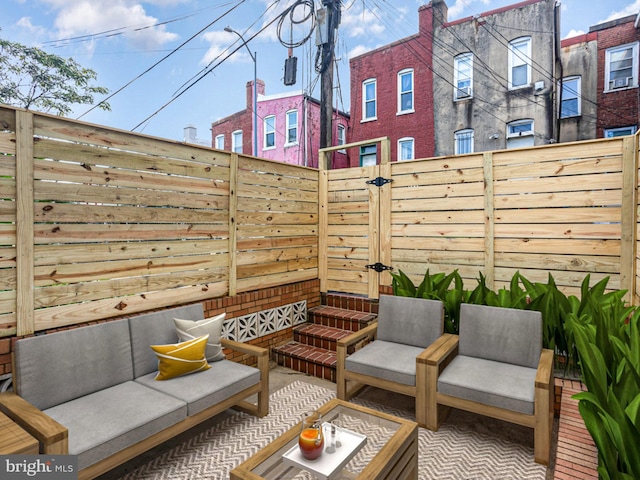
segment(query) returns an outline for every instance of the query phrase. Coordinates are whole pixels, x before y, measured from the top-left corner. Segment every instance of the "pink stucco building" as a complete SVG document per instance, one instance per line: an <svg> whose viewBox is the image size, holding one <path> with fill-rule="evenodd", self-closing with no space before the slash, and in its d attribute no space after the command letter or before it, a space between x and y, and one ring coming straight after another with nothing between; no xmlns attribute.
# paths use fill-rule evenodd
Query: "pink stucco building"
<svg viewBox="0 0 640 480"><path fill-rule="evenodd" d="M289 92L271 95L266 95L264 81L258 80L256 89L258 94L257 105L257 156L293 164L312 167L318 167L318 152L320 145L320 102L301 91ZM252 154L253 130L253 80L246 84L246 108L211 124L212 147L247 154ZM346 144L349 133L349 115L334 109L333 134L333 145ZM331 168L341 168L349 166L347 151L336 151L333 155Z"/></svg>

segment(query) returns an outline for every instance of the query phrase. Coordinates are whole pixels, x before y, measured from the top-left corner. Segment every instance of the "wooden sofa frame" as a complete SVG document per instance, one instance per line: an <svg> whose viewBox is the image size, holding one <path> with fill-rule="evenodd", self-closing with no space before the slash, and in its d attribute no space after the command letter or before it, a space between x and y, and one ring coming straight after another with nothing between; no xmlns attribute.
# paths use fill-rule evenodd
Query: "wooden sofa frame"
<svg viewBox="0 0 640 480"><path fill-rule="evenodd" d="M430 348L432 353L426 361L427 428L436 432L452 408L456 408L534 429L534 456L537 463L548 465L550 458L550 449L553 419L553 404L554 400L553 381L553 362L554 352L549 349L542 349L535 380L534 414L530 415L506 409L479 403L443 394L437 391L437 383L439 375L458 352L458 335L444 334Z"/></svg>
<svg viewBox="0 0 640 480"><path fill-rule="evenodd" d="M122 464L228 409L232 407L250 414L262 417L268 415L269 377L269 350L263 348L222 338L221 343L223 348L230 349L256 358L261 377L260 382L198 413L188 417L164 430L152 435L132 446L116 453L80 471L78 475L79 480L92 479ZM68 454L68 429L49 417L34 406L14 393L6 392L0 394L0 410L39 441L40 454ZM253 404L244 399L253 394L257 394L257 403Z"/></svg>

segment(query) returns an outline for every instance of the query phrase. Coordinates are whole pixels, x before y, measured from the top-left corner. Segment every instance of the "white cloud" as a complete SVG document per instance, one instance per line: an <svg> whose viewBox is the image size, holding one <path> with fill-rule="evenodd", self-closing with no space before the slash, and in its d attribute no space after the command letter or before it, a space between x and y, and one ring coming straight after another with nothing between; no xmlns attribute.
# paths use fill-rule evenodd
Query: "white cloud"
<svg viewBox="0 0 640 480"><path fill-rule="evenodd" d="M357 45L357 46L351 49L348 54L348 58L350 59L357 56L361 55L373 49L374 48L363 45Z"/></svg>
<svg viewBox="0 0 640 480"><path fill-rule="evenodd" d="M55 26L58 30L56 36L64 38L97 33L114 30L114 34L119 33L137 48L142 49L153 49L177 39L178 35L167 30L165 25L155 26L157 19L147 14L143 5L144 3L166 5L179 3L184 0L153 0L144 2L128 0L45 0L56 12Z"/></svg>
<svg viewBox="0 0 640 480"><path fill-rule="evenodd" d="M364 37L379 36L384 33L385 27L381 22L382 16L377 8L370 9L362 7L364 9L350 9L344 12L342 16L340 28L342 32L347 32L348 37Z"/></svg>
<svg viewBox="0 0 640 480"><path fill-rule="evenodd" d="M240 46L241 48L230 56L228 62L251 62L252 60L245 48L236 34L222 30L220 31L210 31L205 33L202 37L204 41L210 44L209 48L201 60L202 64L206 65L220 60L228 55Z"/></svg>
<svg viewBox="0 0 640 480"><path fill-rule="evenodd" d="M640 10L640 0L636 0L629 4L622 9L621 10L612 12L607 18L598 22L599 23L607 22L612 20L630 15L636 15Z"/></svg>
<svg viewBox="0 0 640 480"><path fill-rule="evenodd" d="M570 38L575 37L580 35L584 35L586 32L583 30L579 30L571 29L563 39L566 38Z"/></svg>

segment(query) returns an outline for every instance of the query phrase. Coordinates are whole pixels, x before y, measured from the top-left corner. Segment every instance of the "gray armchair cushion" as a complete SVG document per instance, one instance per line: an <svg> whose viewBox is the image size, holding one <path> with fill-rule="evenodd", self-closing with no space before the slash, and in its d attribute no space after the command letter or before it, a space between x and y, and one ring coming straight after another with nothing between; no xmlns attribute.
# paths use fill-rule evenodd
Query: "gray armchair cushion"
<svg viewBox="0 0 640 480"><path fill-rule="evenodd" d="M406 345L380 340L376 340L346 358L345 365L346 370L411 386L416 386L416 357L425 349L410 345Z"/></svg>
<svg viewBox="0 0 640 480"><path fill-rule="evenodd" d="M438 377L437 388L438 392L482 404L494 406L531 415L534 413L534 402L536 369L478 358L457 355Z"/></svg>
<svg viewBox="0 0 640 480"><path fill-rule="evenodd" d="M476 305L463 303L461 306L459 334L459 355L481 358L537 369L542 347L542 317L540 312L535 311Z"/></svg>
<svg viewBox="0 0 640 480"><path fill-rule="evenodd" d="M423 349L427 347L443 334L444 326L444 307L441 301L417 298L385 295L380 295L378 318L377 339L389 342L419 347Z"/></svg>
<svg viewBox="0 0 640 480"><path fill-rule="evenodd" d="M15 343L15 360L16 372L15 385L16 393L42 410L133 379L133 374L131 362L132 357L128 324L127 320L118 320L95 325L21 339Z"/></svg>
<svg viewBox="0 0 640 480"><path fill-rule="evenodd" d="M193 320L199 320L204 318L204 312L201 304L189 305L140 315L129 318L129 324L133 354L133 370L135 378L157 371L158 367L158 360L150 345L162 345L175 343L179 341L173 318Z"/></svg>
<svg viewBox="0 0 640 480"><path fill-rule="evenodd" d="M187 403L187 415L191 416L240 392L260 382L260 371L256 368L226 360L212 362L208 370L163 381L155 380L155 372L139 377L135 381L145 386L174 397Z"/></svg>
<svg viewBox="0 0 640 480"><path fill-rule="evenodd" d="M82 469L138 442L178 422L186 417L187 408L184 402L173 397L148 388L134 381L129 381L56 406L43 411L69 429L69 454L78 455L78 467Z"/></svg>

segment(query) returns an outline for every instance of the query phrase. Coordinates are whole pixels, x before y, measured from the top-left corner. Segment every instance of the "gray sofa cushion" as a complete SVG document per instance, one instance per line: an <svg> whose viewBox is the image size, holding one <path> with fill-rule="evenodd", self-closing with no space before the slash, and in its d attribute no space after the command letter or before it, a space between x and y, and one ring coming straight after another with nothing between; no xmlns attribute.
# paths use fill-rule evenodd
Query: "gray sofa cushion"
<svg viewBox="0 0 640 480"><path fill-rule="evenodd" d="M411 386L416 386L416 358L425 348L379 340L375 340L346 358L345 363L346 370L367 375Z"/></svg>
<svg viewBox="0 0 640 480"><path fill-rule="evenodd" d="M461 307L459 333L459 355L488 359L531 368L537 368L542 347L542 318L540 312L534 311L476 305L463 303Z"/></svg>
<svg viewBox="0 0 640 480"><path fill-rule="evenodd" d="M536 369L478 358L457 355L438 377L437 388L438 392L460 398L487 405L491 405L502 408L531 415L534 413L534 398Z"/></svg>
<svg viewBox="0 0 640 480"><path fill-rule="evenodd" d="M179 318L193 320L204 319L202 304L194 304L135 316L128 319L133 353L133 370L135 378L157 371L158 363L157 357L150 347L152 345L160 345L178 343L178 337L173 318Z"/></svg>
<svg viewBox="0 0 640 480"><path fill-rule="evenodd" d="M224 400L243 390L260 382L260 371L256 368L226 360L222 360L210 364L211 368L208 370L164 381L155 381L155 372L136 378L136 382L177 398L187 403L188 409L186 414L190 416Z"/></svg>
<svg viewBox="0 0 640 480"><path fill-rule="evenodd" d="M384 295L380 295L378 318L377 339L385 341L425 348L442 335L444 327L444 310L443 303L436 300L429 300L418 298Z"/></svg>
<svg viewBox="0 0 640 480"><path fill-rule="evenodd" d="M118 320L95 325L21 339L15 343L15 364L16 368L15 389L18 394L41 410L54 406L133 379L131 347L127 320Z"/></svg>
<svg viewBox="0 0 640 480"><path fill-rule="evenodd" d="M69 454L78 455L78 467L82 469L138 442L176 423L185 418L187 409L185 403L175 398L144 386L134 381L129 381L45 410L44 412L65 426L69 429Z"/></svg>

